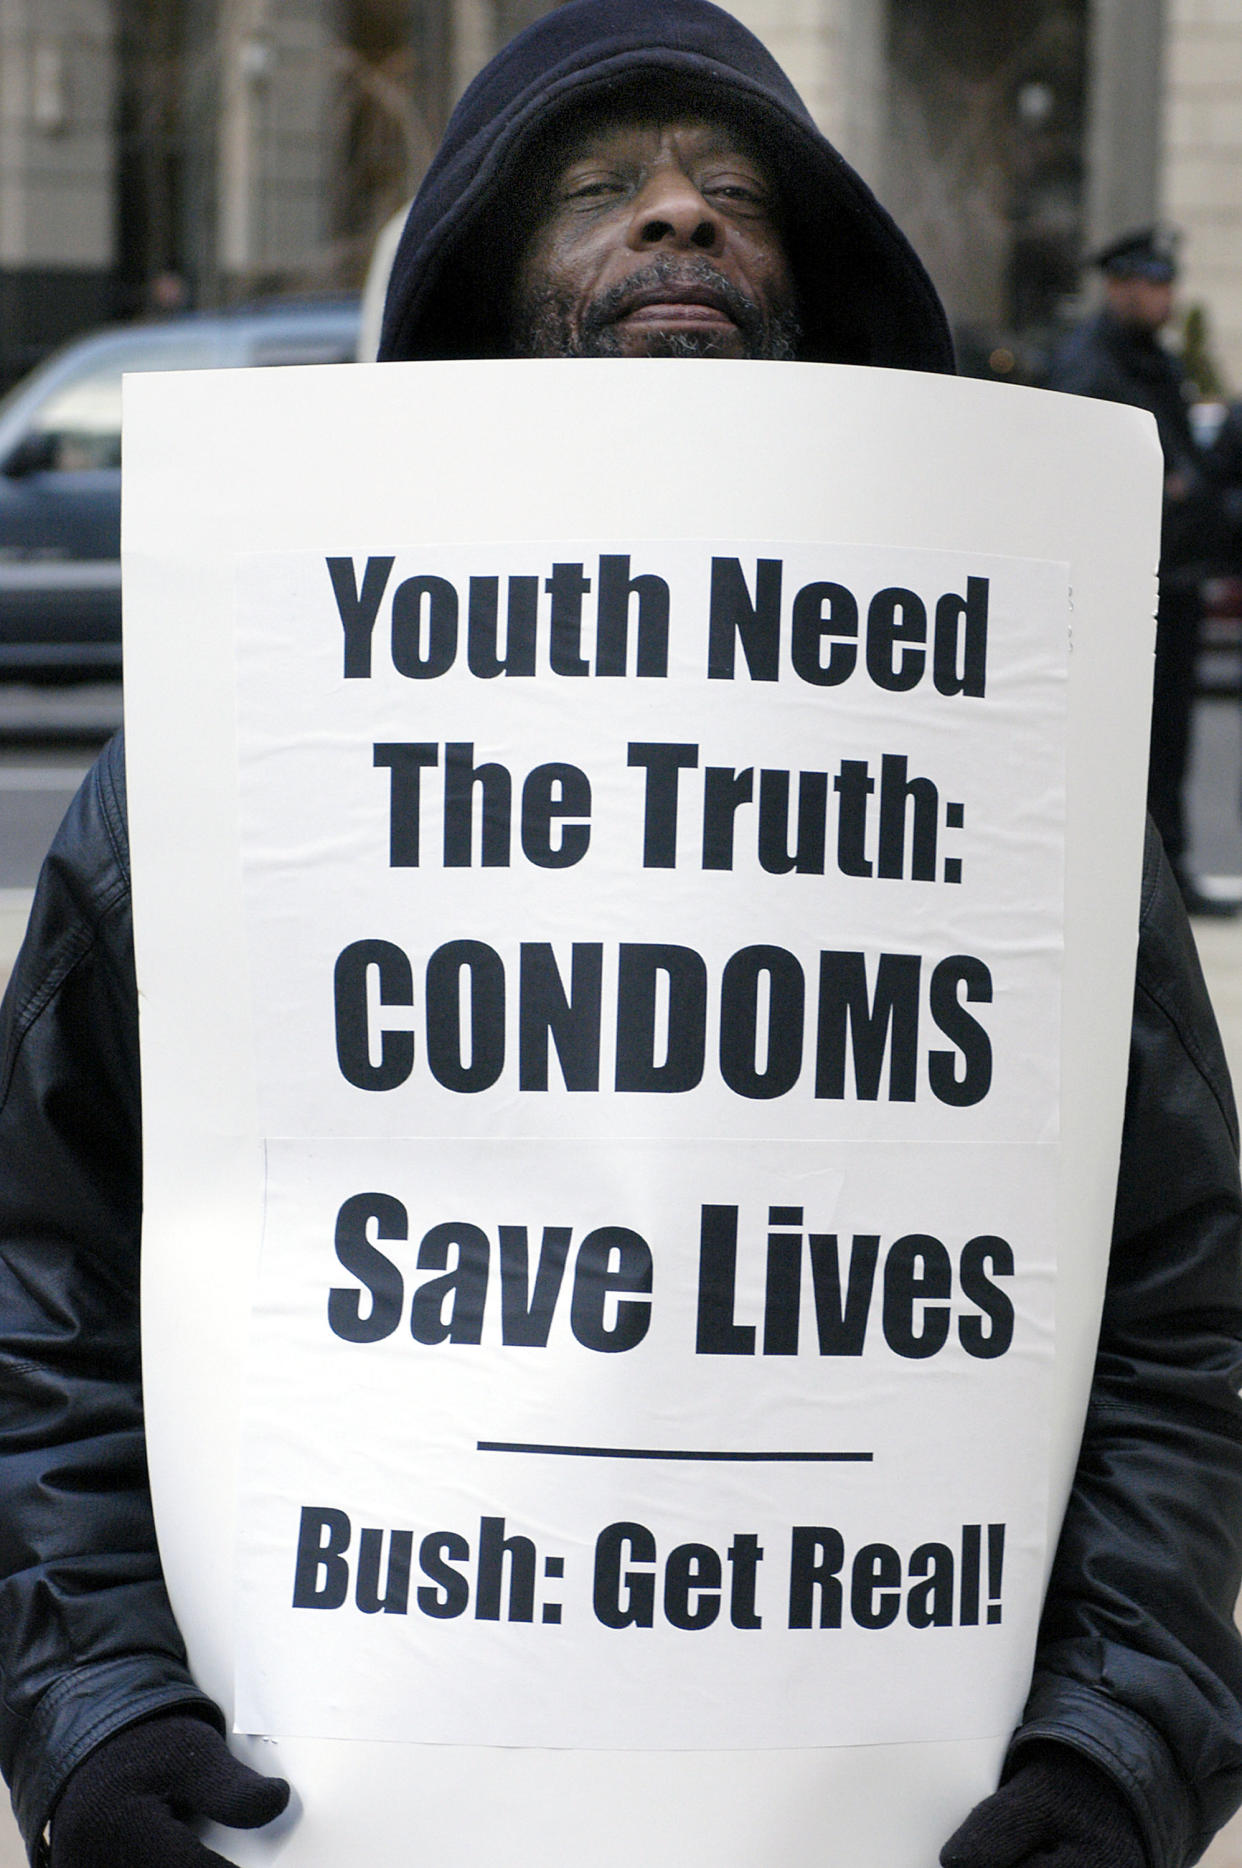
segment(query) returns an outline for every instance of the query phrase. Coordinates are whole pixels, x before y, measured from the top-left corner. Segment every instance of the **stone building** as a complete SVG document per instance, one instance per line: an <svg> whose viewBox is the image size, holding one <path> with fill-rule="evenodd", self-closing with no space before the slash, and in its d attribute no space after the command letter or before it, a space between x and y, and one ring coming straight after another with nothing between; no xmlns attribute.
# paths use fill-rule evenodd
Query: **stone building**
<svg viewBox="0 0 1242 1868"><path fill-rule="evenodd" d="M1162 212L1184 231L1184 297L1208 308L1215 349L1231 394L1242 394L1242 0L1170 0L1162 91L1164 106L1160 121L1158 197Z"/></svg>
<svg viewBox="0 0 1242 1868"><path fill-rule="evenodd" d="M488 55L549 0L0 0L0 382L30 364L49 344L86 325L179 301L215 303L265 290L314 290L358 283L375 230L415 184L456 94ZM1081 255L1107 236L1162 214L1185 228L1189 295L1207 305L1225 377L1242 389L1242 0L923 0L733 0L790 71L822 124L878 190L928 261L957 327L967 368L1034 376L1051 335L1076 308Z"/></svg>

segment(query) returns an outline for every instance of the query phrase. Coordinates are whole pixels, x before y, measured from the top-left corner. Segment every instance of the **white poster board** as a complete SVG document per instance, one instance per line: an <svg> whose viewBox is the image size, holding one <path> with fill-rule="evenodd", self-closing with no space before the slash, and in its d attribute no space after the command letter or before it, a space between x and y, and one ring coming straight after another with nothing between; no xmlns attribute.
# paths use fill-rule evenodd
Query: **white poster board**
<svg viewBox="0 0 1242 1868"><path fill-rule="evenodd" d="M1076 1442L1106 1261L1135 933L1160 464L1151 426L1128 411L911 375L802 366L572 363L249 372L127 386L125 543L127 708L146 1129L144 1328L153 1484L169 1582L200 1680L296 1783L300 1805L275 1834L229 1841L239 1860L403 1859L412 1842L446 1863L480 1858L754 1862L833 1826L862 1868L922 1863L989 1784L1024 1697L1040 1595Z"/></svg>

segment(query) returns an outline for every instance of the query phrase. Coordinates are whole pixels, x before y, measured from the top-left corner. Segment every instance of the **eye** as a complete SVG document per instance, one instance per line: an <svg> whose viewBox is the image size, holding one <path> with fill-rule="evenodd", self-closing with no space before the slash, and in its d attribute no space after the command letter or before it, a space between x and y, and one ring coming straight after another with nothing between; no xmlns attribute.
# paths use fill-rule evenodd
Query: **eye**
<svg viewBox="0 0 1242 1868"><path fill-rule="evenodd" d="M723 201L749 215L765 215L771 212L772 204L770 191L763 183L752 177L731 173L726 175L706 177L700 185L704 196Z"/></svg>
<svg viewBox="0 0 1242 1868"><path fill-rule="evenodd" d="M595 173L568 178L563 184L560 191L561 197L564 201L589 203L614 198L624 193L625 185L620 176Z"/></svg>

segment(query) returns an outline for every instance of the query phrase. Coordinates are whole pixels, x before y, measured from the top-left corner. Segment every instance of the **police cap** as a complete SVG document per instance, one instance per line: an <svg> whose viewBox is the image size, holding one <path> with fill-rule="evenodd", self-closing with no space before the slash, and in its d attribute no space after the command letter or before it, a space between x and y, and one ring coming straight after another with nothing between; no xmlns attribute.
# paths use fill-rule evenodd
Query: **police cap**
<svg viewBox="0 0 1242 1868"><path fill-rule="evenodd" d="M1093 262L1108 278L1142 278L1157 283L1168 283L1177 277L1176 235L1172 230L1153 226L1128 233L1110 243L1093 256Z"/></svg>

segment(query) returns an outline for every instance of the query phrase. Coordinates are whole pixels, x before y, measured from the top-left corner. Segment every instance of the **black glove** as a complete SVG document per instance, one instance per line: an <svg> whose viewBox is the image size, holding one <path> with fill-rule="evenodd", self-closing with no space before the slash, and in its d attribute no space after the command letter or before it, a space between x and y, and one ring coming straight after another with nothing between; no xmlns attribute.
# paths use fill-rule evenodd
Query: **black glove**
<svg viewBox="0 0 1242 1868"><path fill-rule="evenodd" d="M1122 1794L1102 1771L1070 1748L1053 1743L1040 1743L1024 1751L1012 1776L998 1791L977 1806L941 1850L942 1868L1072 1868L1146 1868L1146 1854L1138 1827Z"/></svg>
<svg viewBox="0 0 1242 1868"><path fill-rule="evenodd" d="M186 1824L196 1816L238 1828L257 1828L273 1820L287 1805L290 1786L282 1779L261 1776L233 1757L217 1730L203 1718L179 1713L156 1717L121 1730L88 1755L71 1774L52 1815L50 1868L220 1868L226 1859L207 1848Z"/></svg>

